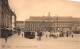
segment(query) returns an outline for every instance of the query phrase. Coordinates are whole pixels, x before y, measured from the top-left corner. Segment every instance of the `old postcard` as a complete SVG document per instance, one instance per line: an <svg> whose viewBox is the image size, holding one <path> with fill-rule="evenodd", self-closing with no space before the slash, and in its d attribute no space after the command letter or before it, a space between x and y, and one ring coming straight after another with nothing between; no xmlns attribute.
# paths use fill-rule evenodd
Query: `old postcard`
<svg viewBox="0 0 80 49"><path fill-rule="evenodd" d="M0 0L0 49L80 49L80 0Z"/></svg>

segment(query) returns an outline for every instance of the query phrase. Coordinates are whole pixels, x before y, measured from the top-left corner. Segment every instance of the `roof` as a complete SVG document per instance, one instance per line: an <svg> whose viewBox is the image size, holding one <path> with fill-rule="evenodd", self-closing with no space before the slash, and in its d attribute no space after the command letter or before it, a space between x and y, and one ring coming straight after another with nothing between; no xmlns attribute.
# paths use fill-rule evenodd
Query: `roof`
<svg viewBox="0 0 80 49"><path fill-rule="evenodd" d="M47 20L45 21L49 20L52 21L53 19L53 21L57 20L62 21L79 21L79 18L75 18L70 16L64 16L66 17L60 16L53 16L49 17L45 16L31 16L30 18L25 21L40 21Z"/></svg>

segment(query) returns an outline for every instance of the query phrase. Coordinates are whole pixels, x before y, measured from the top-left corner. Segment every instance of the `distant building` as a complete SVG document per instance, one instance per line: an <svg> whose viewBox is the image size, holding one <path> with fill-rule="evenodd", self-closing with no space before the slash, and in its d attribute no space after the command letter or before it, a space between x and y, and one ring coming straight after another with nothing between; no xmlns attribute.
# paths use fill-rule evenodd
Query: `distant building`
<svg viewBox="0 0 80 49"><path fill-rule="evenodd" d="M0 32L0 34L2 30L1 29L4 28L11 30L14 30L16 27L16 16L14 12L13 13L9 6L8 1L9 0L0 0Z"/></svg>
<svg viewBox="0 0 80 49"><path fill-rule="evenodd" d="M49 16L32 16L27 20L25 22L25 31L52 31L56 32L58 30L62 31L66 31L75 30L80 24L79 18L74 18L70 16L71 17L67 16L63 17L64 16L50 16L50 12L48 15Z"/></svg>
<svg viewBox="0 0 80 49"><path fill-rule="evenodd" d="M25 25L24 21L16 21L16 28L18 28L23 31L24 31Z"/></svg>

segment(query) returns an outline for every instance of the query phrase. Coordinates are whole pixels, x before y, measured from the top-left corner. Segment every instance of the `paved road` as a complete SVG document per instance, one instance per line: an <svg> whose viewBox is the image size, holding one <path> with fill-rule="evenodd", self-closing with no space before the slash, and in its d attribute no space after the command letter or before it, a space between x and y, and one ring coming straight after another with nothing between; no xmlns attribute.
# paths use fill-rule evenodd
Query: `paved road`
<svg viewBox="0 0 80 49"><path fill-rule="evenodd" d="M51 38L48 37L47 39L44 34L44 36L43 36L41 41L37 41L37 35L35 39L28 39L21 36L23 35L19 35L15 34L14 35L8 38L8 42L5 42L5 40L1 38L0 39L0 49L80 49L80 34L77 35L76 33L74 36L74 38L70 37L61 37L56 39L51 37Z"/></svg>

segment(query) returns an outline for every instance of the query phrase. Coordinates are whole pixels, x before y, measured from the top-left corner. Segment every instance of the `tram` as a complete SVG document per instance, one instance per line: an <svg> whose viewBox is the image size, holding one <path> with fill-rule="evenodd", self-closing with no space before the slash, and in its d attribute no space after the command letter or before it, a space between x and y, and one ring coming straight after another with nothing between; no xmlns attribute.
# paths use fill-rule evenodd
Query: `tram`
<svg viewBox="0 0 80 49"><path fill-rule="evenodd" d="M24 36L25 38L34 39L35 37L35 32L24 32Z"/></svg>

